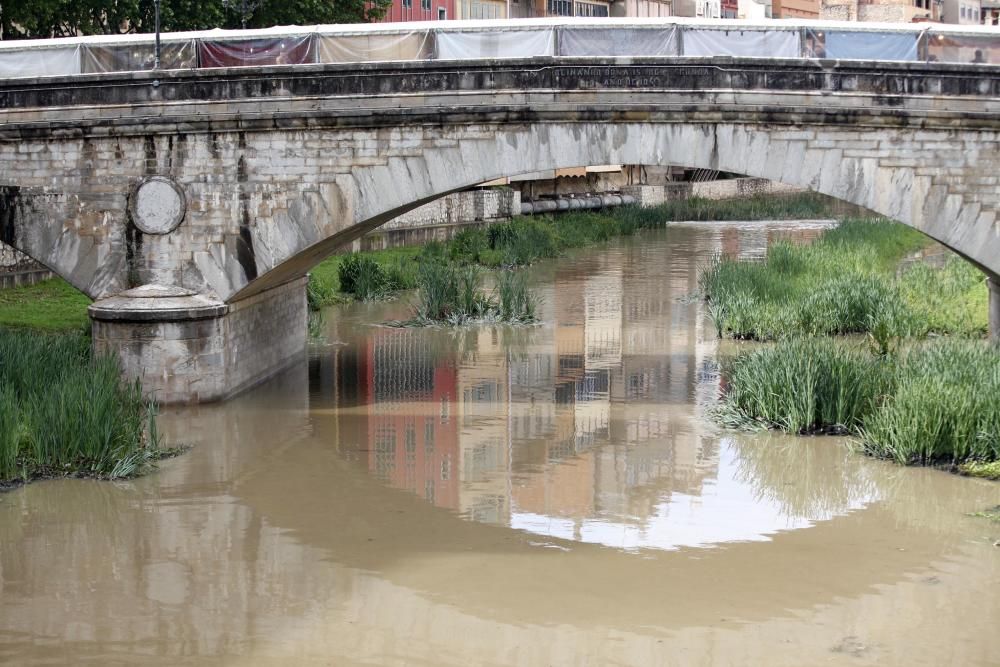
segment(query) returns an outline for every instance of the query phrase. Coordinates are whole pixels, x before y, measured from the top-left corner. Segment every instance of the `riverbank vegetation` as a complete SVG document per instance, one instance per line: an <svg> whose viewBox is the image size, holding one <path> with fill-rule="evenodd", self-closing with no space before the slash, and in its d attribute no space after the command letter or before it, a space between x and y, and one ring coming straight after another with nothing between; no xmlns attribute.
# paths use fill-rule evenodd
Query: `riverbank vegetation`
<svg viewBox="0 0 1000 667"><path fill-rule="evenodd" d="M111 357L92 355L89 338L76 334L38 334L0 329L0 487L39 478L59 476L84 476L104 478L128 477L142 472L166 453L159 445L155 424L155 407L143 400L138 384L123 383L117 361Z"/></svg>
<svg viewBox="0 0 1000 667"><path fill-rule="evenodd" d="M893 339L939 334L984 335L987 325L987 289L984 277L976 268L955 256L941 269L918 263L902 271L896 271L902 257L929 244L927 238L913 229L889 221L851 219L824 233L817 241L804 247L781 241L771 247L764 262L719 258L700 277L701 292L709 303L709 311L719 334L741 339L774 340L789 334L827 335L870 334L884 347Z"/></svg>
<svg viewBox="0 0 1000 667"><path fill-rule="evenodd" d="M641 230L659 227L670 221L687 220L699 221L720 220L807 219L832 217L835 213L833 200L811 193L782 197L758 197L721 201L696 198L680 200L649 208L626 206L595 212L568 212L550 216L519 216L510 221L487 226L467 227L446 242L432 242L420 248L412 247L363 252L333 256L313 269L310 279L310 304L315 309L349 300L374 300L389 297L399 291L417 288L421 265L429 261L438 262L445 261L460 267L474 265L489 269L513 269L558 256L569 250L604 242L616 237L632 235Z"/></svg>
<svg viewBox="0 0 1000 667"><path fill-rule="evenodd" d="M82 331L89 330L89 319L87 313L90 299L61 278L55 278L32 285L5 289L0 289L0 327L38 330L43 331Z"/></svg>
<svg viewBox="0 0 1000 667"><path fill-rule="evenodd" d="M723 363L725 391L718 417L730 426L757 425L797 433L852 433L863 453L905 464L946 465L966 474L999 478L1000 470L1000 347L980 341L987 328L988 293L983 274L959 257L951 257L940 267L921 262L899 269L900 259L929 243L920 233L888 221L848 220L807 247L780 242L770 248L764 262L719 258L700 277L701 288L719 335L777 343L752 348Z"/></svg>
<svg viewBox="0 0 1000 667"><path fill-rule="evenodd" d="M842 432L855 434L862 452L904 464L963 466L963 472L986 476L1000 456L1000 347L983 342L955 339L913 343L893 354L880 356L856 341L841 341L817 337L803 337L755 348L723 363L726 391L720 418L731 426L759 425L795 433Z"/></svg>

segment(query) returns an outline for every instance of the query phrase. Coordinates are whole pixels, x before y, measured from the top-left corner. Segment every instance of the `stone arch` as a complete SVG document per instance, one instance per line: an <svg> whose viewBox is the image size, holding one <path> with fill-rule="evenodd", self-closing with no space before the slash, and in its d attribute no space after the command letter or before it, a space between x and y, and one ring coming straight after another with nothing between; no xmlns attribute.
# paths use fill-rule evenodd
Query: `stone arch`
<svg viewBox="0 0 1000 667"><path fill-rule="evenodd" d="M916 228L979 265L993 276L1000 272L1000 232L997 222L1000 188L990 181L1000 170L1000 138L996 132L969 132L861 125L773 125L731 122L602 122L568 121L385 129L352 133L350 140L333 136L329 139L340 146L376 144L381 154L372 164L358 164L290 204L288 217L277 216L257 223L254 242L272 249L266 260L257 255L256 278L214 288L228 301L235 301L296 278L337 249L396 216L443 195L504 176L596 164L679 165L732 172L769 179L819 192L872 210ZM295 237L285 236L286 243L267 243L281 237L296 205L317 216L307 224L294 224Z"/></svg>
<svg viewBox="0 0 1000 667"><path fill-rule="evenodd" d="M87 196L81 193L50 193L41 188L29 188L14 186L0 186L0 240L46 268L92 299L125 288L121 279L123 265L121 248L128 246L127 231L107 222L107 213L102 214L95 225L79 219ZM123 207L126 199L124 195L105 195L105 198L120 200ZM90 233L81 233L81 229L87 229Z"/></svg>

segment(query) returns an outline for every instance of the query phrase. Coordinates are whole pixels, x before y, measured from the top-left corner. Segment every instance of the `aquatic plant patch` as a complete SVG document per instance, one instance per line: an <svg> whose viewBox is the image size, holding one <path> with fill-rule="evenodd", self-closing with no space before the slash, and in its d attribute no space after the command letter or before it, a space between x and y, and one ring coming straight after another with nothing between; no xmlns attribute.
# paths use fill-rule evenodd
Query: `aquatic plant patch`
<svg viewBox="0 0 1000 667"><path fill-rule="evenodd" d="M496 286L491 293L487 293L482 284L483 272L478 266L460 266L453 263L424 262L418 273L418 289L413 319L403 322L390 322L396 326L423 326L437 324L460 325L475 323L533 324L537 321L537 299L528 287L525 274L509 271L502 271L497 274Z"/></svg>
<svg viewBox="0 0 1000 667"><path fill-rule="evenodd" d="M760 425L795 433L841 431L855 434L860 449L870 455L904 464L944 464L965 466L966 472L995 470L995 462L1000 461L1000 359L1000 346L975 341L939 339L912 345L892 354L875 354L858 342L812 337L790 339L742 353L722 364L725 392L719 419L730 425Z"/></svg>
<svg viewBox="0 0 1000 667"><path fill-rule="evenodd" d="M142 472L166 452L160 448L155 427L155 406L144 401L138 383L123 382L117 359L107 356L92 356L89 338L76 334L42 335L0 329L0 482L7 484L47 476L80 475L107 478L128 477Z"/></svg>

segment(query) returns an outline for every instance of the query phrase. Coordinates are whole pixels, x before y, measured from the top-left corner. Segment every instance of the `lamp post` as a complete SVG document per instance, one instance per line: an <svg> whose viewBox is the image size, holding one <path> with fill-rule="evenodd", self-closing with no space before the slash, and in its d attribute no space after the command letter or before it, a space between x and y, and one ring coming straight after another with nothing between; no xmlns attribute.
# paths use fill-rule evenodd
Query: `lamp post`
<svg viewBox="0 0 1000 667"><path fill-rule="evenodd" d="M154 7L155 41L154 60L153 69L160 69L161 50L160 35L160 10L161 0L154 0Z"/></svg>

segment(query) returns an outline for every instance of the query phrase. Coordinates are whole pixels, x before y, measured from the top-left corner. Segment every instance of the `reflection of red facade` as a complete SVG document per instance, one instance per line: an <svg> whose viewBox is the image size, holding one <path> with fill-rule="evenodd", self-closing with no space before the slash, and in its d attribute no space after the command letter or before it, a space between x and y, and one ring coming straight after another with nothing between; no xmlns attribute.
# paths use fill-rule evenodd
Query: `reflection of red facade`
<svg viewBox="0 0 1000 667"><path fill-rule="evenodd" d="M367 340L364 365L368 417L367 421L368 467L374 475L396 487L414 492L436 505L457 510L459 506L459 451L458 424L453 416L458 382L457 368L448 360L434 362L429 356L419 337L405 331L379 332Z"/></svg>

